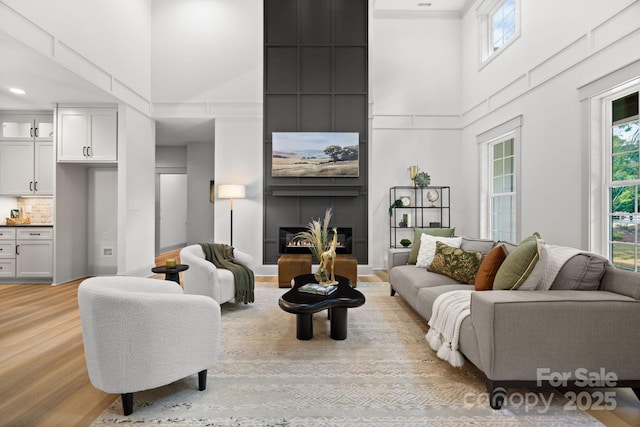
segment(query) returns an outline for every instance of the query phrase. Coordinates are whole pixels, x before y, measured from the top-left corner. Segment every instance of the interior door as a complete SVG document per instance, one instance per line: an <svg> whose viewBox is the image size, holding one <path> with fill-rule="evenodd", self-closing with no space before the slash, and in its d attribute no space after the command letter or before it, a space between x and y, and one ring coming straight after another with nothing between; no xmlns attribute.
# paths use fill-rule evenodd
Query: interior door
<svg viewBox="0 0 640 427"><path fill-rule="evenodd" d="M185 246L187 241L187 174L159 174L159 231L159 245L160 253L173 249Z"/></svg>

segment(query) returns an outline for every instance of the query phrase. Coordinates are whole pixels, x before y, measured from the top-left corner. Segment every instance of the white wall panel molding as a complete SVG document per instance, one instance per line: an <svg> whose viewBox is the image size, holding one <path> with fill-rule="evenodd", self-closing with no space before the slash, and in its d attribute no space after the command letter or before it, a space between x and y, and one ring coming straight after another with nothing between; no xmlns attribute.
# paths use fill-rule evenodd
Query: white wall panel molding
<svg viewBox="0 0 640 427"><path fill-rule="evenodd" d="M112 76L111 92L119 99L127 103L146 115L149 116L151 112L151 101L128 86L116 78Z"/></svg>
<svg viewBox="0 0 640 427"><path fill-rule="evenodd" d="M625 8L596 27L591 31L593 48L597 50L606 47L619 40L630 33L638 30L640 11L640 1L635 1Z"/></svg>
<svg viewBox="0 0 640 427"><path fill-rule="evenodd" d="M461 117L458 115L423 115L417 114L413 115L403 114L396 115L392 114L374 114L372 117L373 129L398 129L396 130L407 129L434 130L457 130L461 129Z"/></svg>
<svg viewBox="0 0 640 427"><path fill-rule="evenodd" d="M45 55L52 56L54 51L54 36L38 26L34 23L8 6L4 3L0 1L0 29L10 35L28 45L32 48Z"/></svg>
<svg viewBox="0 0 640 427"><path fill-rule="evenodd" d="M462 11L456 11L452 10L448 11L426 11L404 10L374 10L373 15L374 19L437 19L461 19L462 15Z"/></svg>
<svg viewBox="0 0 640 427"><path fill-rule="evenodd" d="M198 118L202 117L213 118L262 118L263 114L263 106L262 102L185 102L181 103L152 103L152 116L155 118Z"/></svg>
<svg viewBox="0 0 640 427"><path fill-rule="evenodd" d="M0 30L15 38L24 44L63 66L79 76L120 100L130 105L148 116L150 108L150 99L138 93L123 83L109 71L102 68L76 50L64 41L51 34L41 27L3 2L0 2Z"/></svg>
<svg viewBox="0 0 640 427"><path fill-rule="evenodd" d="M112 92L112 77L109 73L102 69L85 57L63 42L57 40L55 46L55 54L52 58L62 65L95 85L108 92Z"/></svg>
<svg viewBox="0 0 640 427"><path fill-rule="evenodd" d="M527 89L529 80L526 74L523 74L511 82L489 97L488 102L488 109L494 109L502 105L506 104L519 96Z"/></svg>
<svg viewBox="0 0 640 427"><path fill-rule="evenodd" d="M588 35L584 35L567 46L554 53L541 63L534 67L529 72L530 80L529 84L531 88L542 84L547 81L581 63L581 61L589 56Z"/></svg>
<svg viewBox="0 0 640 427"><path fill-rule="evenodd" d="M608 18L587 32L553 53L530 69L524 74L495 91L462 112L462 128L469 126L491 113L524 95L539 88L547 83L589 60L628 43L630 47L629 53L637 55L637 49L633 48L636 39L640 40L640 23L637 18L640 14L640 1L635 1L613 16Z"/></svg>

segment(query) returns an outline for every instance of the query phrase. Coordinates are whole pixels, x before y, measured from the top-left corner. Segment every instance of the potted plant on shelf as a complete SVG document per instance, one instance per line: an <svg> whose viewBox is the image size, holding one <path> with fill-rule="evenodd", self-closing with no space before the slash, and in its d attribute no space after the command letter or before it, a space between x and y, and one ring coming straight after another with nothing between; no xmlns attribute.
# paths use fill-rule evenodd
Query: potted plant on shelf
<svg viewBox="0 0 640 427"><path fill-rule="evenodd" d="M392 216L393 214L393 209L397 207L402 207L403 205L403 203L401 199L397 199L390 205L389 210L389 215Z"/></svg>
<svg viewBox="0 0 640 427"><path fill-rule="evenodd" d="M404 238L405 239L401 239L400 242L403 247L407 247L411 244L411 240Z"/></svg>

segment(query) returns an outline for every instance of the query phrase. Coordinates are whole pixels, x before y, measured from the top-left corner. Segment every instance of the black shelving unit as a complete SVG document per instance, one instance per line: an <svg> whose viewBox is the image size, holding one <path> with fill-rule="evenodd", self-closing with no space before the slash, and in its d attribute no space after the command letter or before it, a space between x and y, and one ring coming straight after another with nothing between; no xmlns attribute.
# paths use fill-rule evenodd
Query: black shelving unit
<svg viewBox="0 0 640 427"><path fill-rule="evenodd" d="M389 189L389 207L397 200L404 200L409 199L408 205L393 208L389 217L390 231L390 248L396 248L404 247L399 243L403 239L413 240L413 228L450 228L450 186L442 186L415 187L411 186L394 186ZM437 194L437 200L430 200L429 195Z"/></svg>

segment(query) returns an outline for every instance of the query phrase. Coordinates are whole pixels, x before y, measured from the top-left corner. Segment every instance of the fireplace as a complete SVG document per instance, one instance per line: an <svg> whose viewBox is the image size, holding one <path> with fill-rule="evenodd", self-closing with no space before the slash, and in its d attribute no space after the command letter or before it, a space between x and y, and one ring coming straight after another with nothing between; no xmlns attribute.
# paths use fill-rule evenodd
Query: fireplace
<svg viewBox="0 0 640 427"><path fill-rule="evenodd" d="M311 250L300 242L294 241L294 238L297 233L308 230L306 227L294 226L288 227L279 227L279 237L278 246L280 254L312 254ZM336 253L341 254L352 254L352 242L353 238L352 233L352 228L348 227L337 227L338 241L336 248ZM330 227L329 232L329 239L333 239L333 233Z"/></svg>

